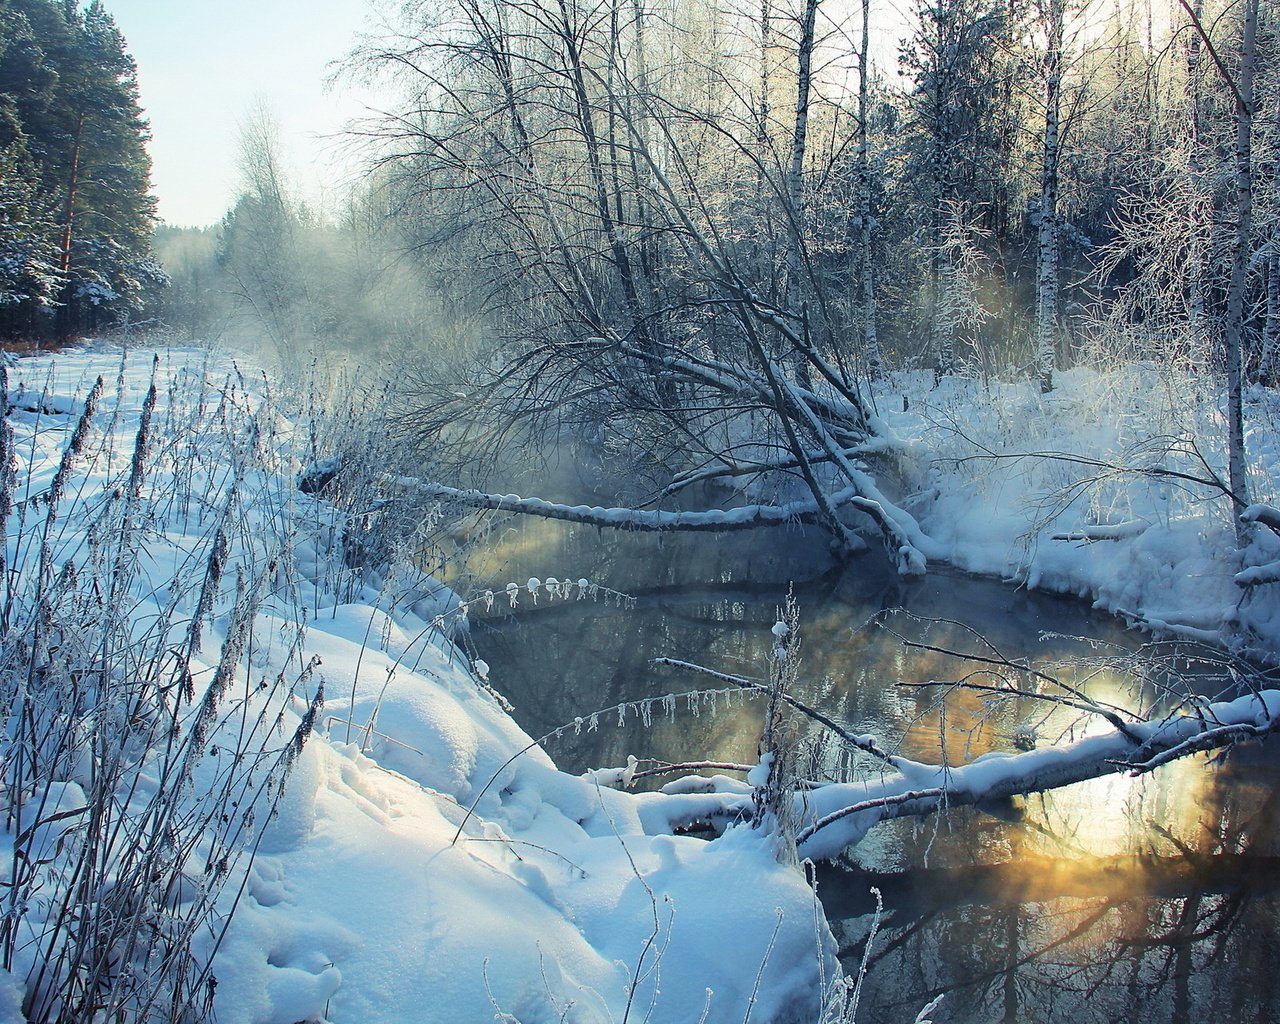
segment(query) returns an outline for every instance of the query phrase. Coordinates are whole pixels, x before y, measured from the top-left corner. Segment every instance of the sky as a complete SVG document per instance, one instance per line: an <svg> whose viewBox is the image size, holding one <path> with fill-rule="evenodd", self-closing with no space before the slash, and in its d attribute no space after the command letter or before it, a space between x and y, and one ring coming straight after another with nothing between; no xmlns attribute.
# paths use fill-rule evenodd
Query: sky
<svg viewBox="0 0 1280 1024"><path fill-rule="evenodd" d="M235 191L238 127L260 98L280 125L281 142L291 177L309 200L323 202L325 195L336 194L353 173L349 161L342 160L333 136L376 101L348 85L326 89L326 80L372 17L369 0L107 0L106 5L126 38L128 49L138 63L142 105L151 122L154 189L163 221L174 225L201 226L216 223L230 206Z"/></svg>
<svg viewBox="0 0 1280 1024"><path fill-rule="evenodd" d="M230 207L237 190L237 128L261 101L277 121L289 179L299 197L322 207L340 196L358 170L358 162L343 156L340 136L344 127L379 104L378 94L346 82L326 85L361 33L377 26L376 0L105 0L138 66L142 105L151 123L154 189L163 221L180 227L216 224ZM881 64L892 66L903 0L880 0L881 17L894 27L881 26L876 35Z"/></svg>

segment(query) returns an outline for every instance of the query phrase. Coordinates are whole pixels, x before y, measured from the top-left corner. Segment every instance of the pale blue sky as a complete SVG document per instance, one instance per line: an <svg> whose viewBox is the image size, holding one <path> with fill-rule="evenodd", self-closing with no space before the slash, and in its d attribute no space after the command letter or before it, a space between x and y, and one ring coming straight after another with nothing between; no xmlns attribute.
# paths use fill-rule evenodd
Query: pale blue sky
<svg viewBox="0 0 1280 1024"><path fill-rule="evenodd" d="M105 0L138 64L143 106L151 122L154 188L163 220L176 225L215 224L230 206L235 195L238 126L261 97L278 121L287 168L295 188L309 201L322 205L338 198L358 168L340 152L342 127L380 103L377 95L346 83L326 89L325 82L362 33L377 25L376 7L389 0ZM878 61L892 73L901 12L909 0L876 0ZM851 0L828 5L843 18L852 16Z"/></svg>
<svg viewBox="0 0 1280 1024"><path fill-rule="evenodd" d="M370 101L349 86L327 91L323 84L334 62L351 49L370 14L367 0L105 0L139 66L142 103L152 125L153 180L162 219L176 225L204 225L216 222L230 205L236 183L237 126L260 96L268 104L281 128L281 139L292 176L310 199L338 192L350 172L324 135L336 133Z"/></svg>

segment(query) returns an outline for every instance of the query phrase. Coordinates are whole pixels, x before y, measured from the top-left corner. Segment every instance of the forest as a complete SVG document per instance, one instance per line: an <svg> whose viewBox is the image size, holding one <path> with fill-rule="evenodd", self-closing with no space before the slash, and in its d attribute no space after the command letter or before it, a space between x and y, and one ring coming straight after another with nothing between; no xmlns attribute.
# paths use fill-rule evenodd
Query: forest
<svg viewBox="0 0 1280 1024"><path fill-rule="evenodd" d="M1227 375L1228 388L1275 381L1280 324L1276 214L1276 26L1260 6L920 2L908 13L813 1L795 5L468 3L456 10L410 3L348 56L343 73L385 82L391 109L352 126L349 143L374 169L338 209L311 209L288 180L269 108L242 117L239 198L216 227L156 227L134 65L105 6L7 0L0 67L4 112L4 334L67 337L135 320L211 337L266 338L286 361L352 348L419 368L425 407L472 374L498 420L621 419L675 447L647 453L676 473L717 454L689 446L688 420L752 387L795 473L809 475L793 434L811 430L810 414L776 393L778 386L831 386L855 410L867 400L859 391L889 368L929 367L938 376L1032 376L1047 393L1060 367L1145 359ZM832 424L838 448L874 431L854 422ZM892 12L894 27L873 51L871 24ZM493 380L478 367L498 350L506 368Z"/></svg>
<svg viewBox="0 0 1280 1024"><path fill-rule="evenodd" d="M435 451L454 450L458 481L499 437L549 429L584 436L606 423L608 450L642 467L653 497L709 478L783 476L801 483L839 547L862 547L840 524L814 468L834 464L849 496L910 568L920 545L879 494L852 479L853 463L879 444L869 390L887 370L920 368L979 380L1032 378L1048 394L1060 369L1141 361L1221 375L1228 394L1229 488L1240 510L1249 504L1242 460L1241 387L1274 382L1280 326L1275 170L1277 98L1275 25L1257 5L1155 7L1067 3L958 3L918 4L901 24L897 55L872 50L871 5L696 5L469 3L456 10L409 4L395 30L369 37L348 59L345 74L383 80L402 105L352 127L351 142L374 169L340 214L325 216L291 197L268 112L253 111L242 128L243 192L220 226L201 232L164 231L158 241L172 278L161 318L199 334L254 333L292 360L314 347L367 350L411 366L411 432ZM737 451L744 416L758 417L765 447Z"/></svg>
<svg viewBox="0 0 1280 1024"><path fill-rule="evenodd" d="M154 256L155 203L150 191L147 125L139 105L135 66L111 17L100 2L87 5L19 1L0 5L0 234L0 334L9 338L69 337L114 327L156 300L167 279Z"/></svg>
<svg viewBox="0 0 1280 1024"><path fill-rule="evenodd" d="M235 198L216 225L159 222L137 66L104 0L0 0L0 969L0 1021L257 1024L460 1021L686 1024L1268 1019L1280 1013L1269 941L1280 840L1280 768L1266 739L1280 727L1280 194L1280 24L1261 0L1087 3L1073 0L749 0L420 0L384 5L335 70L386 98L343 135L363 172L341 200L318 203L291 174L282 131L265 101L240 117Z"/></svg>

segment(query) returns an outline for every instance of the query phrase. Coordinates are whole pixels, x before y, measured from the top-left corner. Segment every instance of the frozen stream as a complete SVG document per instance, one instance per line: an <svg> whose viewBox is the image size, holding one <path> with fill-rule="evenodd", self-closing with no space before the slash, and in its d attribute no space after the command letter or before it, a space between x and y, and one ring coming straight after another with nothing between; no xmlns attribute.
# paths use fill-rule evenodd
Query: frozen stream
<svg viewBox="0 0 1280 1024"><path fill-rule="evenodd" d="M883 826L864 841L846 867L820 871L819 892L852 967L861 961L875 914L874 885L884 898L858 1020L908 1023L935 994L946 994L934 1021L1144 1021L1199 1022L1279 1019L1280 828L1276 818L1280 763L1271 750L1240 751L1221 767L1187 759L1141 781L1116 776L1005 807ZM651 665L653 657L674 657L745 676L764 677L770 627L795 575L804 656L797 695L857 732L872 732L913 757L965 759L1025 742L1031 729L1047 742L1087 727L1050 704L1023 700L991 701L914 684L965 677L978 665L905 646L895 633L942 647L980 650L969 626L1002 652L1117 703L1154 697L1166 679L1168 648L1143 652L1127 664L1147 677L1137 698L1130 675L1102 663L1125 658L1142 640L1076 601L941 572L905 585L868 558L838 573L826 565L821 535L784 531L725 537L602 536L594 530L528 522L490 539L470 556L471 587L494 587L533 577L588 578L635 596L634 607L587 601L500 604L473 622L473 641L524 729L536 737L601 708L706 686L705 678ZM762 708L753 702L701 706L696 717L682 700L670 717L655 703L649 725L638 714L601 716L597 730L570 731L546 746L566 771L626 763L626 757L754 763ZM814 772L848 770L848 759L830 745L814 754ZM1200 689L1213 690L1212 669L1200 666Z"/></svg>

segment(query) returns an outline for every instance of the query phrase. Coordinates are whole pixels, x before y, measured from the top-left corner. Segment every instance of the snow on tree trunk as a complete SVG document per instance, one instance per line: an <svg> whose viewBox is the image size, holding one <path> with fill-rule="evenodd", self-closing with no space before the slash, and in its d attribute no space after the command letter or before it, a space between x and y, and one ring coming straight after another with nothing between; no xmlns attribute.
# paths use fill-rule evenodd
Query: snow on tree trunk
<svg viewBox="0 0 1280 1024"><path fill-rule="evenodd" d="M1060 101L1062 77L1062 47L1064 12L1063 0L1051 0L1043 15L1047 38L1046 63L1046 99L1042 163L1042 182L1037 253L1036 350L1037 370L1041 394L1052 390L1058 327L1059 229L1057 211L1058 171L1060 152Z"/></svg>

